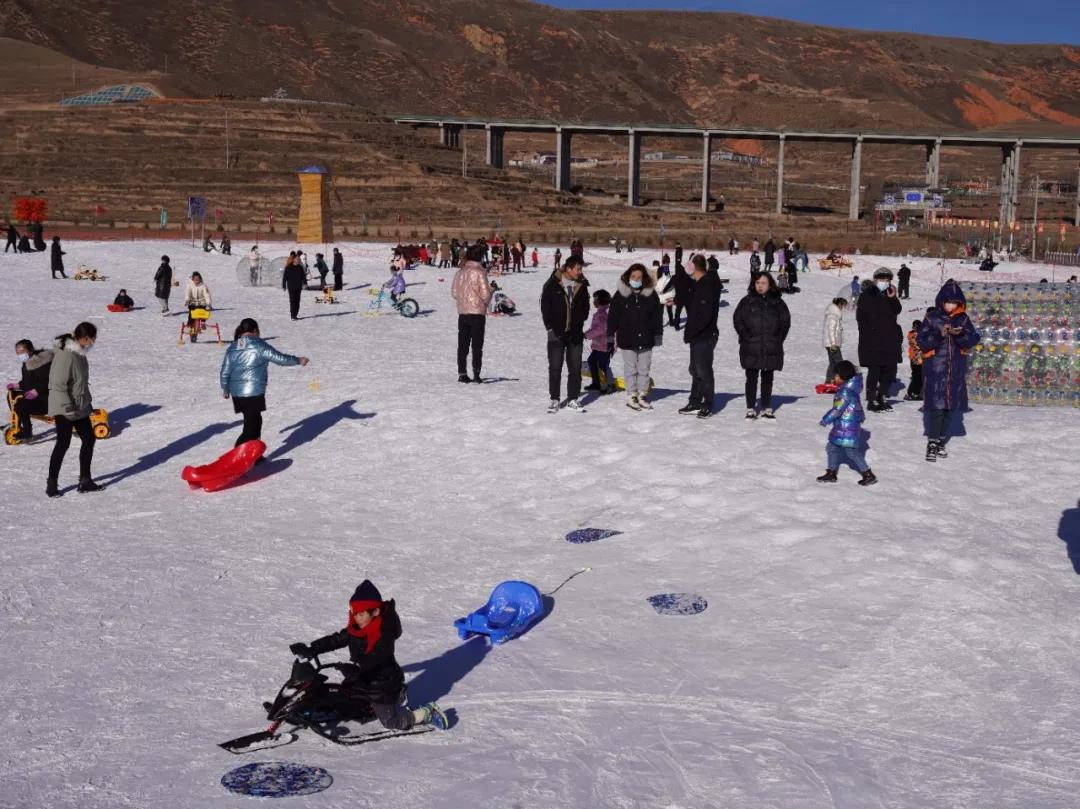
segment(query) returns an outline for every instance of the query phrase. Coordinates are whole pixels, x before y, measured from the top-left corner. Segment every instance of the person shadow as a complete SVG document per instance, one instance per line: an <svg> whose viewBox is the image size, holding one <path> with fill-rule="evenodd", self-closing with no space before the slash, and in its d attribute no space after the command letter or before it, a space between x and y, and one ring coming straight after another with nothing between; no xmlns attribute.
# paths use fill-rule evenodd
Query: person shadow
<svg viewBox="0 0 1080 809"><path fill-rule="evenodd" d="M96 477L99 482L105 482L114 485L126 479L146 472L171 460L216 436L240 425L240 420L231 422L219 422L208 425L195 432L180 438L160 448L140 457L136 462L120 470Z"/></svg>
<svg viewBox="0 0 1080 809"><path fill-rule="evenodd" d="M1063 510L1058 529L1058 537L1065 543L1068 557L1072 564L1075 573L1080 574L1080 501L1077 508Z"/></svg>
<svg viewBox="0 0 1080 809"><path fill-rule="evenodd" d="M119 435L130 426L130 422L138 417L152 413L161 409L161 405L151 405L143 403L126 405L109 412L110 436L114 437Z"/></svg>
<svg viewBox="0 0 1080 809"><path fill-rule="evenodd" d="M289 433L282 444L266 456L267 461L274 461L313 441L325 432L344 420L365 420L375 417L375 413L358 413L352 408L356 403L356 399L350 399L325 411L307 417L292 425L282 428L279 433Z"/></svg>
<svg viewBox="0 0 1080 809"><path fill-rule="evenodd" d="M713 395L712 410L714 414L723 411L729 403L742 399L742 394L736 393L719 392Z"/></svg>
<svg viewBox="0 0 1080 809"><path fill-rule="evenodd" d="M803 396L772 395L772 400L773 410L776 411L786 405L792 404L806 397Z"/></svg>

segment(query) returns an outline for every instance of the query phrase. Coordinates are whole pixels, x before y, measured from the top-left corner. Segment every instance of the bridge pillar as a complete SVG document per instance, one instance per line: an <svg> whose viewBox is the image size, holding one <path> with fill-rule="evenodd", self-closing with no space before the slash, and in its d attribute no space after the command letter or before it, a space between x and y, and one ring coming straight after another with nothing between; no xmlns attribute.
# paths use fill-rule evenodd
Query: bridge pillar
<svg viewBox="0 0 1080 809"><path fill-rule="evenodd" d="M703 138L703 158L701 212L708 212L710 203L711 179L711 166L712 134L705 132Z"/></svg>
<svg viewBox="0 0 1080 809"><path fill-rule="evenodd" d="M640 167L641 135L634 130L630 130L628 146L628 182L627 205L633 207L640 205Z"/></svg>
<svg viewBox="0 0 1080 809"><path fill-rule="evenodd" d="M571 132L559 126L556 130L556 159L555 188L559 191L570 191L571 185Z"/></svg>
<svg viewBox="0 0 1080 809"><path fill-rule="evenodd" d="M785 136L781 134L779 138L777 165L777 183L776 206L776 214L780 215L783 213L784 185Z"/></svg>
<svg viewBox="0 0 1080 809"><path fill-rule="evenodd" d="M486 141L486 161L487 165L497 169L502 169L504 164L503 155L503 150L505 130L488 125L486 129L487 140Z"/></svg>
<svg viewBox="0 0 1080 809"><path fill-rule="evenodd" d="M940 181L940 165L942 141L939 139L931 143L926 144L927 157L926 174L926 183L928 187L933 188L939 187Z"/></svg>
<svg viewBox="0 0 1080 809"><path fill-rule="evenodd" d="M852 150L851 176L849 206L849 220L854 221L859 220L860 207L861 164L862 148L863 143L862 138L858 136L853 143Z"/></svg>

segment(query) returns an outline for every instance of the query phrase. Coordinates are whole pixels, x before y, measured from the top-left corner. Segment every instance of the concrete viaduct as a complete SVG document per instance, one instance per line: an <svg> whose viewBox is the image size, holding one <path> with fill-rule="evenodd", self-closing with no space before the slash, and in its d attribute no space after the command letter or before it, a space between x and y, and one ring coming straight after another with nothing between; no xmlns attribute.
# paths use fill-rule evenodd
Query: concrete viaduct
<svg viewBox="0 0 1080 809"><path fill-rule="evenodd" d="M850 144L851 168L849 219L859 219L863 144L924 145L926 152L926 185L932 188L939 185L942 146L997 147L1001 153L1000 221L1011 224L1016 218L1020 192L1020 161L1022 149L1070 149L1080 155L1080 138L1029 137L969 134L907 134L731 129L707 129L686 125L654 125L495 120L437 117L398 117L395 123L418 128L438 128L440 143L449 148L459 148L462 130L473 129L487 132L486 163L500 170L504 164L504 137L507 132L554 133L556 149L555 188L561 191L570 191L571 141L574 134L624 136L628 138L628 182L627 205L640 205L640 170L642 137L701 139L703 152L701 211L708 211L711 188L711 155L714 139L774 141L778 143L776 213L782 213L784 196L784 163L785 145L790 142L837 142ZM1080 228L1080 169L1079 165L1075 223Z"/></svg>

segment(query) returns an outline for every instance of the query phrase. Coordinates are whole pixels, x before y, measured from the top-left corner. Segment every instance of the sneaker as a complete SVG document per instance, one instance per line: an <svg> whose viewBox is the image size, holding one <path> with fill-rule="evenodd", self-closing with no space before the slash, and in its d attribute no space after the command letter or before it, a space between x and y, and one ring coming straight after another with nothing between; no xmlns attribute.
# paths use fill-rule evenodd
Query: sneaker
<svg viewBox="0 0 1080 809"><path fill-rule="evenodd" d="M934 440L930 440L927 445L925 459L928 462L935 462L937 458L937 442Z"/></svg>
<svg viewBox="0 0 1080 809"><path fill-rule="evenodd" d="M430 725L440 730L446 730L450 726L446 716L435 702L429 702L421 706L422 715L418 724Z"/></svg>
<svg viewBox="0 0 1080 809"><path fill-rule="evenodd" d="M64 496L59 490L57 480L53 479L48 479L47 484L46 493L48 497L52 498Z"/></svg>
<svg viewBox="0 0 1080 809"><path fill-rule="evenodd" d="M888 402L883 400L879 400L877 404L877 408L878 412L893 412L893 408Z"/></svg>
<svg viewBox="0 0 1080 809"><path fill-rule="evenodd" d="M638 403L642 410L650 410L650 411L654 409L653 405L647 400L645 394L640 394L637 398Z"/></svg>
<svg viewBox="0 0 1080 809"><path fill-rule="evenodd" d="M917 397L909 393L904 396L904 401L918 401Z"/></svg>
<svg viewBox="0 0 1080 809"><path fill-rule="evenodd" d="M560 403L558 399L551 399L548 406L547 411L550 414L558 412Z"/></svg>
<svg viewBox="0 0 1080 809"><path fill-rule="evenodd" d="M867 469L862 475L861 479L858 481L858 485L863 486L868 486L876 484L878 480L872 471L873 470Z"/></svg>
<svg viewBox="0 0 1080 809"><path fill-rule="evenodd" d="M474 372L471 382L478 384L483 384L483 380L479 372Z"/></svg>
<svg viewBox="0 0 1080 809"><path fill-rule="evenodd" d="M472 381L467 374L461 373L458 377L458 383L469 383Z"/></svg>
<svg viewBox="0 0 1080 809"><path fill-rule="evenodd" d="M626 406L633 410L638 411L642 410L642 407L636 394L630 394L627 399Z"/></svg>
<svg viewBox="0 0 1080 809"><path fill-rule="evenodd" d="M583 413L587 411L585 407L580 399L570 399L567 403L566 407L569 410Z"/></svg>
<svg viewBox="0 0 1080 809"><path fill-rule="evenodd" d="M33 435L32 430L19 430L13 436L13 440L16 442L27 442L33 439Z"/></svg>
<svg viewBox="0 0 1080 809"><path fill-rule="evenodd" d="M761 414L762 418L773 420L775 419L775 415L772 408L765 408Z"/></svg>
<svg viewBox="0 0 1080 809"><path fill-rule="evenodd" d="M710 418L713 414L711 409L707 407L701 407L696 414L698 419L705 419Z"/></svg>
<svg viewBox="0 0 1080 809"><path fill-rule="evenodd" d="M746 410L745 418L748 420L756 420L758 416L756 410L752 409L751 407Z"/></svg>
<svg viewBox="0 0 1080 809"><path fill-rule="evenodd" d="M89 493L103 491L105 487L95 482L90 478L82 478L79 483L77 489L78 493Z"/></svg>
<svg viewBox="0 0 1080 809"><path fill-rule="evenodd" d="M197 333L191 333L190 336L190 341L192 344L197 343L198 335Z"/></svg>
<svg viewBox="0 0 1080 809"><path fill-rule="evenodd" d="M948 453L944 440L938 440L936 443L936 450L935 450L937 458L948 458Z"/></svg>
<svg viewBox="0 0 1080 809"><path fill-rule="evenodd" d="M824 474L816 478L817 482L822 483L834 483L838 481L837 470L831 469L827 469Z"/></svg>
<svg viewBox="0 0 1080 809"><path fill-rule="evenodd" d="M680 414L695 414L701 409L701 405L690 403L681 408L677 412Z"/></svg>

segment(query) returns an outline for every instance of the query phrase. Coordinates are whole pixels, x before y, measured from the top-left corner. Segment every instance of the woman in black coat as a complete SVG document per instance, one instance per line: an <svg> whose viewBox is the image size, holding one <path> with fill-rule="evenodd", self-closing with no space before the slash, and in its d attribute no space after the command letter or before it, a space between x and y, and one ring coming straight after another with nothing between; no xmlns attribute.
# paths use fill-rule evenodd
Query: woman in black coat
<svg viewBox="0 0 1080 809"><path fill-rule="evenodd" d="M790 313L772 276L764 272L755 274L748 288L748 293L738 304L733 316L733 324L739 338L740 348L740 363L746 373L745 391L747 407L746 419L756 419L758 414L755 407L759 374L761 381L762 418L775 419L772 407L772 388L774 373L783 369L784 355L783 344L790 328Z"/></svg>
<svg viewBox="0 0 1080 809"><path fill-rule="evenodd" d="M51 268L52 276L55 280L58 272L60 277L67 278L64 269L63 256L67 254L62 250L59 237L54 236L52 240L51 253Z"/></svg>
<svg viewBox="0 0 1080 809"><path fill-rule="evenodd" d="M897 367L901 360L903 334L897 319L903 307L892 284L892 273L885 268L875 273L873 283L865 285L857 303L856 318L859 330L858 354L860 364L868 369L865 392L868 410L875 412L892 411L886 399L889 389L896 377Z"/></svg>
<svg viewBox="0 0 1080 809"><path fill-rule="evenodd" d="M662 344L663 312L655 287L655 283L642 263L634 263L621 277L608 311L607 330L621 351L624 362L624 386L628 397L627 406L635 410L653 410L647 399L653 348Z"/></svg>
<svg viewBox="0 0 1080 809"><path fill-rule="evenodd" d="M161 258L161 263L154 276L155 290L155 297L160 301L162 315L167 314L169 310L168 303L172 286L172 270L169 256L163 255Z"/></svg>

